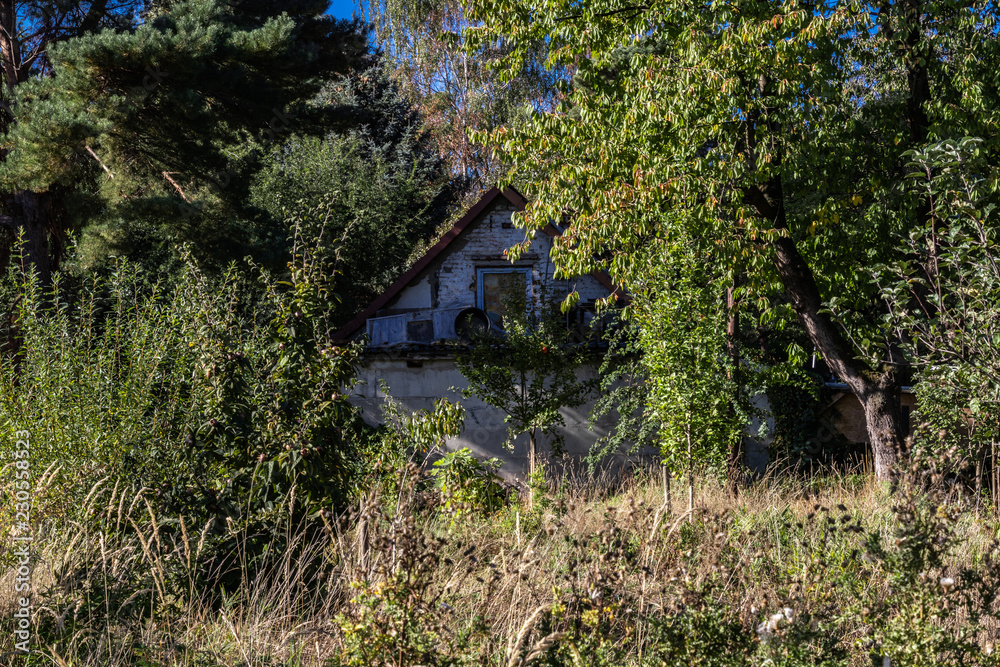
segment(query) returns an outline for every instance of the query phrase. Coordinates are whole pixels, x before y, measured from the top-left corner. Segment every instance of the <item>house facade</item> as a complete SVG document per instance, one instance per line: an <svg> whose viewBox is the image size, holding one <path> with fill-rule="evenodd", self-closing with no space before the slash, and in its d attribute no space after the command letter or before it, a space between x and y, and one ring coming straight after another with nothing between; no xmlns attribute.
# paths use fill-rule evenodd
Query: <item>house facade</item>
<svg viewBox="0 0 1000 667"><path fill-rule="evenodd" d="M614 287L604 274L583 275L571 280L554 279L550 250L559 230L551 226L530 236L530 245L514 263L507 256L507 249L526 240L526 232L512 223L512 214L525 208L526 201L515 191L493 189L486 193L418 262L353 320L334 335L340 339L367 338L366 354L351 399L371 424L380 422L386 392L407 410L431 409L438 398L461 400L467 413L464 432L446 444L450 450L468 446L478 457L502 460L501 475L520 478L528 468L527 435L520 436L511 452L504 447L508 432L504 413L475 398L461 399L459 392L468 384L457 368L455 360L476 328L483 330L498 326L509 297L523 295L529 307L539 308L547 301L560 300L575 290L580 296L579 307L569 314L567 324L571 332L593 324L594 303L615 293ZM564 449L571 458L586 456L596 440L606 434L611 423L589 424L592 402L576 408L564 408ZM538 449L544 461L549 444L542 435ZM594 377L597 371L595 364L580 371L583 376Z"/></svg>
<svg viewBox="0 0 1000 667"><path fill-rule="evenodd" d="M499 458L502 463L501 474L509 478L522 477L528 469L527 434L519 437L512 452L505 448L507 426L504 413L476 398L463 399L459 392L469 384L457 369L456 360L474 331L499 326L507 297L522 295L531 308L540 308L545 301L560 300L575 290L580 296L580 306L566 318L569 331L594 325L594 305L597 300L620 296L606 274L595 273L568 280L554 278L550 250L559 230L551 225L530 237L530 246L513 263L507 256L508 249L527 240L525 230L513 224L512 215L527 204L516 191L492 189L487 193L434 245L411 268L334 336L342 341L365 337L367 345L357 383L352 389L350 401L362 409L365 420L374 425L382 421L382 408L389 395L407 411L431 410L439 397L461 402L467 411L463 434L445 444L450 449L467 447L480 458ZM840 434L852 443L865 443L868 438L860 402L821 364L810 369L821 374L832 393L820 416L816 441L819 446ZM590 424L591 401L577 408L564 408L564 449L570 460L580 460L613 425L609 418ZM774 426L766 396L760 395L754 401L767 423L765 438L754 437L762 424L755 420L743 442L748 468L762 473L767 464ZM914 397L908 387L903 393L904 416L914 407ZM584 377L596 377L599 356L579 372ZM544 435L540 437L539 452L544 462L549 445ZM626 457L620 456L609 464L627 464Z"/></svg>

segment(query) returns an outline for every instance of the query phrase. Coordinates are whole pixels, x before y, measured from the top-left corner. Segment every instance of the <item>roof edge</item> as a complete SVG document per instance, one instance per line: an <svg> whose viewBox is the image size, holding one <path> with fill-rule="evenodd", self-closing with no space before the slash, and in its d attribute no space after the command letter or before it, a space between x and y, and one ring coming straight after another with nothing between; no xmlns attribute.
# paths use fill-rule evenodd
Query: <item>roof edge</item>
<svg viewBox="0 0 1000 667"><path fill-rule="evenodd" d="M426 268L470 225L492 206L498 197L503 197L520 211L524 210L527 205L525 198L511 186L502 190L491 187L466 213L463 217L416 262L385 291L373 301L351 321L332 334L335 341L348 341L362 327L367 320L396 296Z"/></svg>

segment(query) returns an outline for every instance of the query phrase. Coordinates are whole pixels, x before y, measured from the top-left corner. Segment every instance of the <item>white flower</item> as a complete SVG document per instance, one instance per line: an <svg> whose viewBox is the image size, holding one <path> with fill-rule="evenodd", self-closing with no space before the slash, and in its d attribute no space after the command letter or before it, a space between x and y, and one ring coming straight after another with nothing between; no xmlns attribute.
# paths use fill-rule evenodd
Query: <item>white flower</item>
<svg viewBox="0 0 1000 667"><path fill-rule="evenodd" d="M757 629L757 633L762 644L768 644L773 637L773 630L767 622L758 625Z"/></svg>
<svg viewBox="0 0 1000 667"><path fill-rule="evenodd" d="M768 620L758 625L757 630L760 640L763 644L767 644L772 640L780 625L790 623L794 617L794 610L789 607L785 607L780 611L771 615Z"/></svg>

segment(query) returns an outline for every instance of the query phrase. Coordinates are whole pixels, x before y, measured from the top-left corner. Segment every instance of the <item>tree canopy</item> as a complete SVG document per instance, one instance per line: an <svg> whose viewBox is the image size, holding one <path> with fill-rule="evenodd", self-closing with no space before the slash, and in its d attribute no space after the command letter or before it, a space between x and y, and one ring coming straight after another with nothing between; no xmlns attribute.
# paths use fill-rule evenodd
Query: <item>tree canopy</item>
<svg viewBox="0 0 1000 667"><path fill-rule="evenodd" d="M199 235L207 251L220 251L229 240L228 229L209 216L203 225L199 214L219 208L231 193L232 148L249 139L269 142L288 127L296 112L294 105L313 97L328 78L345 72L368 52L360 26L325 16L326 2L319 0L290 0L283 2L185 0L124 7L96 22L88 12L66 14L80 19L44 44L44 76L36 76L15 60L3 60L9 98L0 186L5 193L3 222L11 229L23 231L33 263L46 281L68 232L99 220L108 234L138 217L157 220L180 239ZM40 3L51 13L36 19L28 9L12 18L18 31L33 19L44 23L60 3Z"/></svg>
<svg viewBox="0 0 1000 667"><path fill-rule="evenodd" d="M393 67L394 77L410 100L417 105L437 149L468 194L476 196L504 175L504 163L492 150L469 140L469 132L488 130L508 122L518 122L525 108L552 109L559 94L558 82L566 78L566 70L560 66L548 71L544 66L545 43L541 40L532 45L511 76L502 81L491 70L491 64L508 50L503 40L468 48L463 42L463 30L479 22L471 20L461 0L434 0L419 2L404 0L374 0L364 4L375 40Z"/></svg>
<svg viewBox="0 0 1000 667"><path fill-rule="evenodd" d="M296 133L266 151L259 170L252 175L247 204L263 213L262 229L269 219L276 223L325 203L328 214L321 222L325 229L315 231L338 274L336 291L340 301L333 319L338 326L344 324L392 283L413 257L419 257L446 217L454 196L446 166L436 152L416 110L386 74L384 66L378 65L359 73L330 82L313 103L329 112L331 130L323 137Z"/></svg>
<svg viewBox="0 0 1000 667"><path fill-rule="evenodd" d="M535 42L547 42L549 67L575 67L574 85L560 108L482 135L513 167L513 178L530 173L533 199L522 219L535 228L554 218L571 220L570 230L556 241L556 259L567 274L601 268L629 289L649 278L642 256L644 249L669 237L674 225L704 244L703 262L711 262L738 284L736 303L768 319L798 317L818 352L863 403L878 476L887 476L904 437L898 399L909 366L900 341L883 322L888 309L873 269L907 252L899 239L927 219L928 209L905 182L907 151L943 138L969 135L983 138L983 152L997 154L997 49L995 12L991 3L910 0L890 3L832 2L822 4L739 0L698 5L672 0L636 4L620 0L537 2L471 0L469 16L483 25L465 31L472 49L502 39L510 51L502 60L501 76L513 76Z"/></svg>

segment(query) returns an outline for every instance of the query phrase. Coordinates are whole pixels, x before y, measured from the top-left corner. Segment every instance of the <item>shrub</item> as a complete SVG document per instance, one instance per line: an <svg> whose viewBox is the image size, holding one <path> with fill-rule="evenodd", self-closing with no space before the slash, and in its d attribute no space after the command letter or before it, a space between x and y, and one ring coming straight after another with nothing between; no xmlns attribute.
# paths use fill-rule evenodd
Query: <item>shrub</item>
<svg viewBox="0 0 1000 667"><path fill-rule="evenodd" d="M42 287L31 274L13 268L13 353L0 360L0 422L8 433L25 429L31 434L33 475L50 468L56 483L35 500L35 517L58 516L106 521L108 509L80 518L83 497L98 483L148 498L154 515L165 528L179 530L179 516L193 525L216 519L210 536L220 539L219 554L233 550L227 540L233 526L251 527L263 544L272 535L282 535L286 525L344 505L365 467L358 446L367 436L355 409L348 404L344 387L352 384L360 345L334 346L326 317L334 298L329 279L330 269L311 254L306 240L299 237L287 282L268 281L262 272L231 269L216 283L189 261L175 289L145 288L134 266L122 261L109 278L91 277L77 285L58 275L50 287ZM253 281L263 281L264 300L255 302L246 297ZM0 449L5 458L14 441L5 438ZM5 522L12 503L4 502Z"/></svg>
<svg viewBox="0 0 1000 667"><path fill-rule="evenodd" d="M501 464L497 458L481 462L467 447L443 454L434 464L430 471L435 487L441 494L444 510L456 516L473 511L490 514L502 508L506 502L506 493L500 479L495 472Z"/></svg>

